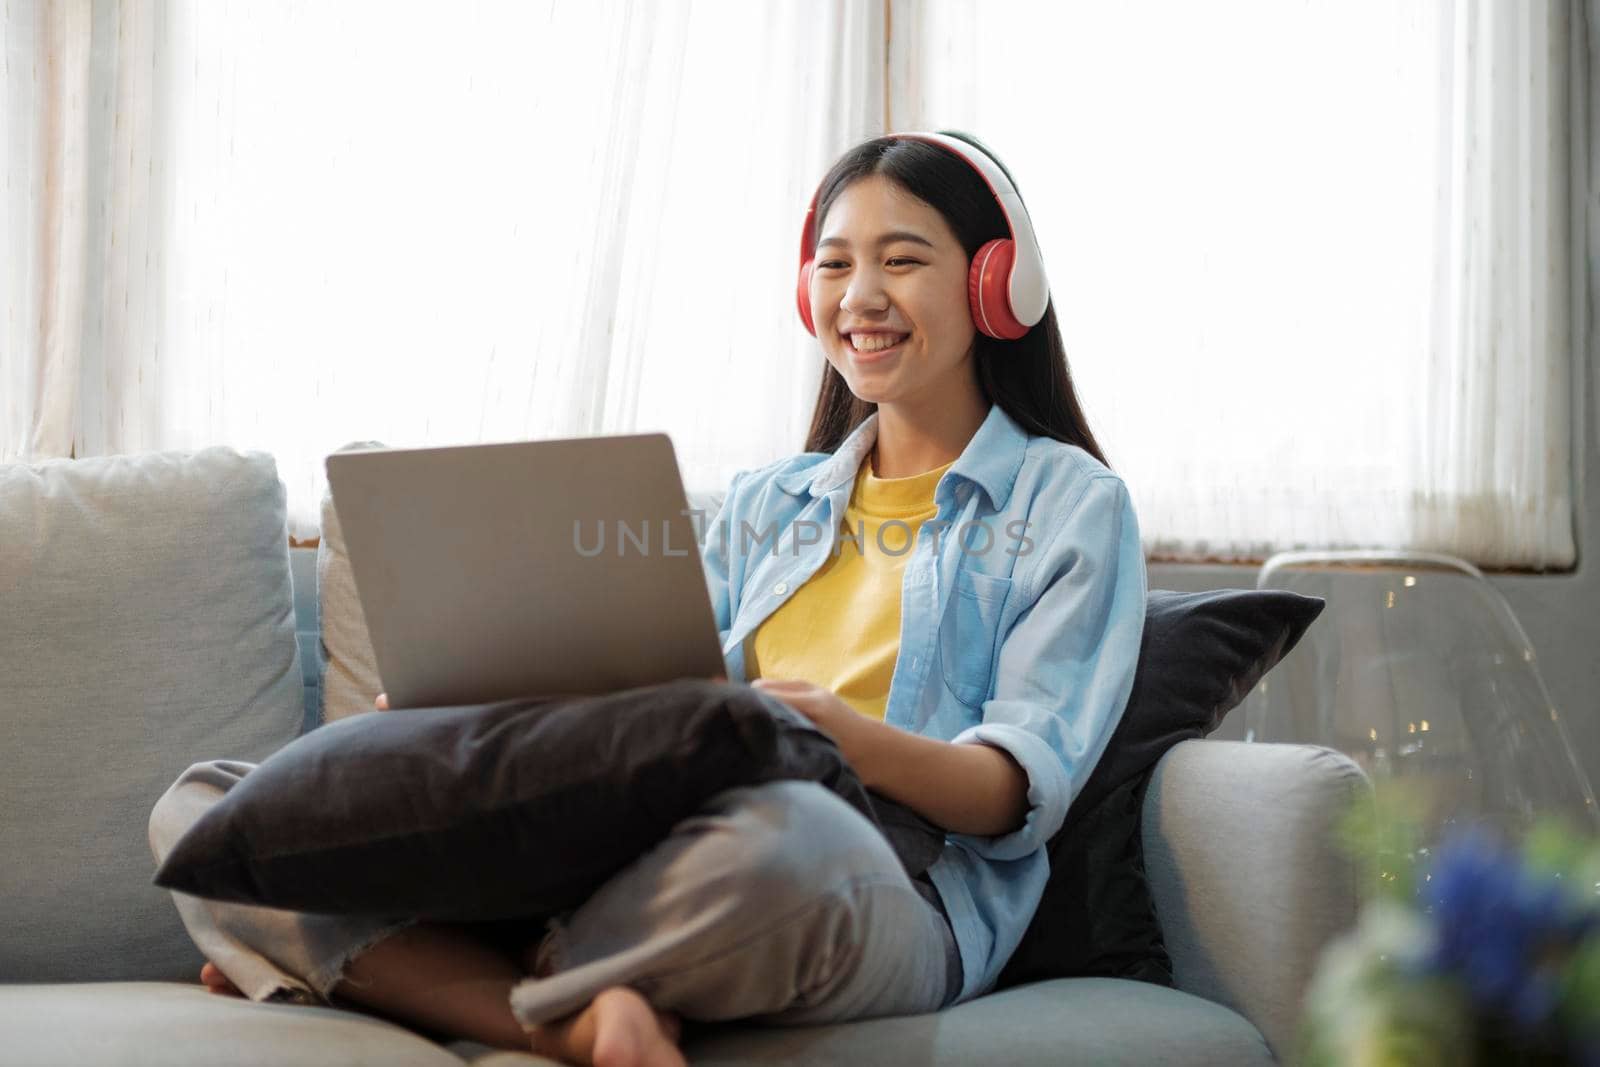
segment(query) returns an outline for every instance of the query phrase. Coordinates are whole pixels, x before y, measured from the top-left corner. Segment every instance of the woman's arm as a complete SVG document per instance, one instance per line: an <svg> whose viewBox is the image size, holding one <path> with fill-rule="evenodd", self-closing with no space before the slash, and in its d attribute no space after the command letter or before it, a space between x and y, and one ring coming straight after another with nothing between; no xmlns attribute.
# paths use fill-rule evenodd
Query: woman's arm
<svg viewBox="0 0 1600 1067"><path fill-rule="evenodd" d="M873 719L860 718L862 736L854 742L855 752L841 746L867 787L908 807L949 832L981 836L996 836L1020 829L1028 809L1028 779L1020 765L1005 750L986 744L956 744L916 735Z"/></svg>
<svg viewBox="0 0 1600 1067"><path fill-rule="evenodd" d="M867 787L914 810L928 820L950 832L993 837L1018 830L1028 810L1027 777L1020 765L1002 749L985 744L956 744L917 735L861 715L830 690L802 681L758 679L754 685L801 712L829 734Z"/></svg>

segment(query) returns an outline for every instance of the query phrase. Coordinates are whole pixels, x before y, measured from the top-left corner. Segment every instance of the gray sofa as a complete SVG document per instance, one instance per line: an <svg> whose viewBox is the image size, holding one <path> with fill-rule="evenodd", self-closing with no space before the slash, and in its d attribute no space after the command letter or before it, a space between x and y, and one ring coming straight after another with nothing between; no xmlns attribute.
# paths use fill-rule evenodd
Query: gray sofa
<svg viewBox="0 0 1600 1067"><path fill-rule="evenodd" d="M437 1041L356 1012L244 1001L207 994L193 979L200 962L165 894L153 888L144 824L150 806L185 765L212 757L263 758L362 686L361 669L326 653L352 643L348 577L328 551L288 550L282 490L269 457L211 448L203 452L0 467L0 882L0 1064L503 1065L545 1063L534 1056ZM721 1028L697 1037L686 1050L693 1064L1238 1064L1275 1061L1291 1054L1302 996L1321 947L1355 920L1357 874L1330 845L1330 820L1370 789L1358 767L1333 751L1301 746L1189 741L1171 750L1159 765L1142 815L1146 859L1178 989L1105 979L1055 980L994 993L940 1014L801 1029Z"/></svg>

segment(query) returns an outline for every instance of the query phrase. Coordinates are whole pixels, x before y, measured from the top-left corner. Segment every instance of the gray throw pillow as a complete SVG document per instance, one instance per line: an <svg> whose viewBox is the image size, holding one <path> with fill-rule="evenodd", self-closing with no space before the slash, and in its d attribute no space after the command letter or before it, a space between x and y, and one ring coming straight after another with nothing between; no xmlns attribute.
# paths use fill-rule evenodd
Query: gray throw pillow
<svg viewBox="0 0 1600 1067"><path fill-rule="evenodd" d="M325 493L321 507L321 532L317 554L317 583L320 644L324 662L321 680L322 706L321 721L328 722L373 711L375 698L383 689L370 637L331 493ZM364 441L344 445L339 451L384 447L380 442Z"/></svg>
<svg viewBox="0 0 1600 1067"><path fill-rule="evenodd" d="M193 980L201 961L168 895L152 886L146 819L156 800L189 764L221 754L259 760L294 737L302 722L304 699L294 630L284 494L271 456L213 447L196 453L165 453L0 466L0 698L6 732L0 751L0 983L150 979Z"/></svg>

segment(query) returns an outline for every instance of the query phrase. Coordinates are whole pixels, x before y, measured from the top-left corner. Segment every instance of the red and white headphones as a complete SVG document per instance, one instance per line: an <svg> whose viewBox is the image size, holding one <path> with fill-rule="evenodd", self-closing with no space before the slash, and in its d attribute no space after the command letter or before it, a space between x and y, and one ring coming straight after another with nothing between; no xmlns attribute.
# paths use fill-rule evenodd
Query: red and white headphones
<svg viewBox="0 0 1600 1067"><path fill-rule="evenodd" d="M1012 183L992 157L963 140L943 134L918 132L887 135L893 139L922 141L940 146L967 162L986 181L1005 217L1012 237L987 241L973 257L968 276L969 305L974 323L981 333L1000 340L1018 340L1043 318L1050 297L1042 258L1027 211ZM814 261L813 226L821 190L820 185L812 198L803 224L797 297L800 317L807 330L815 336L809 301L809 287Z"/></svg>

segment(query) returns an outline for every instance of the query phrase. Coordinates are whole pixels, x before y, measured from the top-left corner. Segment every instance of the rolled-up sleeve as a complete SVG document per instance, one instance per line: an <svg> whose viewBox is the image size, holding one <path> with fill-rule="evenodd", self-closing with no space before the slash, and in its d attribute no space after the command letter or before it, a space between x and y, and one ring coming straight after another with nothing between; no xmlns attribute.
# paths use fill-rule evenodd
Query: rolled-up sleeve
<svg viewBox="0 0 1600 1067"><path fill-rule="evenodd" d="M1049 533L1020 581L1023 608L1005 633L997 655L997 677L992 698L983 703L983 721L952 738L955 743L987 743L1008 752L1027 774L1029 808L1022 828L995 837L958 836L974 853L991 860L1021 859L1043 846L1064 822L1066 812L1104 750L1125 709L1132 686L1145 616L1146 576L1138 526L1126 486L1115 474L1101 473L1090 478L1064 519Z"/></svg>

